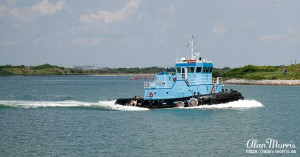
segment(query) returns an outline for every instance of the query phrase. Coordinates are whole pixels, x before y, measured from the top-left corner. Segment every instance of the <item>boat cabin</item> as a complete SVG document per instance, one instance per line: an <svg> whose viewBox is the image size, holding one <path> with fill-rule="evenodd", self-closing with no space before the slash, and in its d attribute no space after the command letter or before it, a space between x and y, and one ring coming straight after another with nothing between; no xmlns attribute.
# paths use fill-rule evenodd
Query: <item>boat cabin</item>
<svg viewBox="0 0 300 157"><path fill-rule="evenodd" d="M166 72L161 73L156 75L154 82L144 82L144 100L159 100L179 98L216 93L221 92L223 87L223 83L222 78L212 78L213 66L212 62L201 58L200 53L196 53L193 48L194 46L194 41L190 41L192 48L192 57L188 59L182 58L176 62L175 69L176 73L170 74Z"/></svg>

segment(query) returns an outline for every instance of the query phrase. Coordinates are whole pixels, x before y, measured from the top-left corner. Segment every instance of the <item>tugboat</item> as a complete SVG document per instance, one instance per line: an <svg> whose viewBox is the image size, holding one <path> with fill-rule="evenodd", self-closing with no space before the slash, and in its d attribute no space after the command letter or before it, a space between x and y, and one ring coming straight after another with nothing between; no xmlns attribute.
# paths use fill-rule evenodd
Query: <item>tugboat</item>
<svg viewBox="0 0 300 157"><path fill-rule="evenodd" d="M195 52L194 47L194 38L192 35L192 42L190 40L188 45L191 45L191 57L186 59L186 58L177 59L175 67L176 73L171 74L164 72L157 74L153 82L144 82L144 98L139 97L129 98L121 98L116 100L115 103L116 104L127 106L135 106L153 109L160 108L187 107L193 107L201 105L208 105L224 103L245 99L240 92L233 90L224 90L223 87L224 86L222 77L213 78L212 76L213 66L212 62L207 60L200 57L200 53Z"/></svg>

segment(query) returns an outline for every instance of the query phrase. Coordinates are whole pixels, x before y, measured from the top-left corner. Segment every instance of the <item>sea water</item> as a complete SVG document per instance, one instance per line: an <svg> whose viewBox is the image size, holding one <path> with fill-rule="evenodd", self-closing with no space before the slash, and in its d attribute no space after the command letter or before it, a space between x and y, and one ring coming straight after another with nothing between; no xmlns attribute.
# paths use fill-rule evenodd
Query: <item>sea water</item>
<svg viewBox="0 0 300 157"><path fill-rule="evenodd" d="M179 108L151 110L144 108L115 105L113 100L120 98L143 96L143 82L152 80L129 80L130 76L29 76L27 77L0 77L0 156L243 156L252 155L246 153L247 141L252 138L263 141L270 137L284 143L294 142L297 147L299 145L300 119L299 115L300 109L300 87L273 86L225 85L223 88L239 90L246 99L219 105L208 105L189 108Z"/></svg>

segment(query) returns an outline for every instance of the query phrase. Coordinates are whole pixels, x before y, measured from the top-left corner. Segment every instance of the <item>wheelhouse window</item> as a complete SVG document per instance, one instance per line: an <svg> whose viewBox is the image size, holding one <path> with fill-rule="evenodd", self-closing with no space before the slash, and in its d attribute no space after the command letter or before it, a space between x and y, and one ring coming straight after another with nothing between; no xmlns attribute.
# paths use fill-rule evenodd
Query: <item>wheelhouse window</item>
<svg viewBox="0 0 300 157"><path fill-rule="evenodd" d="M203 67L203 73L211 73L213 68L211 67Z"/></svg>
<svg viewBox="0 0 300 157"><path fill-rule="evenodd" d="M189 67L188 69L188 73L194 73L195 69L195 67Z"/></svg>
<svg viewBox="0 0 300 157"><path fill-rule="evenodd" d="M181 73L181 68L179 67L176 68L177 73Z"/></svg>
<svg viewBox="0 0 300 157"><path fill-rule="evenodd" d="M196 69L196 73L201 73L202 67L197 67Z"/></svg>
<svg viewBox="0 0 300 157"><path fill-rule="evenodd" d="M207 73L208 71L208 67L203 67L203 73Z"/></svg>

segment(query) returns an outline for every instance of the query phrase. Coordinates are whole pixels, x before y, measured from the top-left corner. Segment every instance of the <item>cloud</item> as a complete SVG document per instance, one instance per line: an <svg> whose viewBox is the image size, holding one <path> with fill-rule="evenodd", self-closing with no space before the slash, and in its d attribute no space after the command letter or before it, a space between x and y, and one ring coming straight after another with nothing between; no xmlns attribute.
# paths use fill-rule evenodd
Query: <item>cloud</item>
<svg viewBox="0 0 300 157"><path fill-rule="evenodd" d="M259 37L259 39L257 40L264 42L272 42L276 41L283 40L287 37L286 36L281 34L274 34L270 35L266 35Z"/></svg>
<svg viewBox="0 0 300 157"><path fill-rule="evenodd" d="M258 37L258 40L261 42L278 42L291 43L295 43L300 44L300 29L292 27L289 27L285 33L280 33L265 35Z"/></svg>
<svg viewBox="0 0 300 157"><path fill-rule="evenodd" d="M281 3L277 3L277 7L279 7L279 8L283 6L283 4Z"/></svg>
<svg viewBox="0 0 300 157"><path fill-rule="evenodd" d="M139 5L140 1L138 0L131 0L127 3L126 3L124 7L119 10L112 12L105 10L100 10L98 13L94 14L86 15L82 15L79 20L82 22L90 24L97 22L103 22L106 24L111 24L121 22L128 18L135 13L136 10Z"/></svg>
<svg viewBox="0 0 300 157"><path fill-rule="evenodd" d="M32 11L37 12L43 15L51 15L56 13L60 11L65 7L65 3L64 0L62 1L60 1L55 4L49 3L48 0L44 0L42 1L36 5L32 6L31 9Z"/></svg>
<svg viewBox="0 0 300 157"><path fill-rule="evenodd" d="M15 4L15 0L7 0L8 5L10 6L14 6Z"/></svg>
<svg viewBox="0 0 300 157"><path fill-rule="evenodd" d="M166 33L169 29L173 27L174 25L171 21L167 20L163 17L162 17L158 19L154 21L153 21L151 25L149 25L148 29L156 31L158 30L161 33Z"/></svg>
<svg viewBox="0 0 300 157"><path fill-rule="evenodd" d="M76 39L72 42L72 43L76 45L85 46L96 46L102 44L103 39L101 38L78 38Z"/></svg>
<svg viewBox="0 0 300 157"><path fill-rule="evenodd" d="M145 15L146 17L146 12L143 12L137 16L138 21L139 20L143 18Z"/></svg>
<svg viewBox="0 0 300 157"><path fill-rule="evenodd" d="M39 44L40 42L40 38L36 38L33 40L33 44Z"/></svg>
<svg viewBox="0 0 300 157"><path fill-rule="evenodd" d="M167 14L165 13L170 14L175 14L177 11L176 7L173 6L175 5L169 4L170 5L166 8L164 8L160 9L160 12L164 14Z"/></svg>
<svg viewBox="0 0 300 157"><path fill-rule="evenodd" d="M248 21L245 21L244 25L247 27L255 27L257 25L256 22L250 20L246 20Z"/></svg>
<svg viewBox="0 0 300 157"><path fill-rule="evenodd" d="M6 7L2 5L0 5L0 17L5 15L6 9Z"/></svg>
<svg viewBox="0 0 300 157"><path fill-rule="evenodd" d="M60 1L55 4L47 2L49 1L47 0L42 0L41 2L31 6L27 7L16 7L14 1L8 1L8 5L10 6L0 6L0 16L3 15L1 16L5 15L14 18L14 19L26 21L42 16L52 15L60 11L65 7L65 3L64 0Z"/></svg>
<svg viewBox="0 0 300 157"><path fill-rule="evenodd" d="M224 34L224 33L228 31L224 28L226 27L220 26L216 26L214 27L213 27L211 31L217 36Z"/></svg>
<svg viewBox="0 0 300 157"><path fill-rule="evenodd" d="M15 45L16 41L14 40L10 41L0 41L0 45L3 46L10 46Z"/></svg>
<svg viewBox="0 0 300 157"><path fill-rule="evenodd" d="M176 8L172 5L170 5L168 9L168 12L171 13L176 13Z"/></svg>

